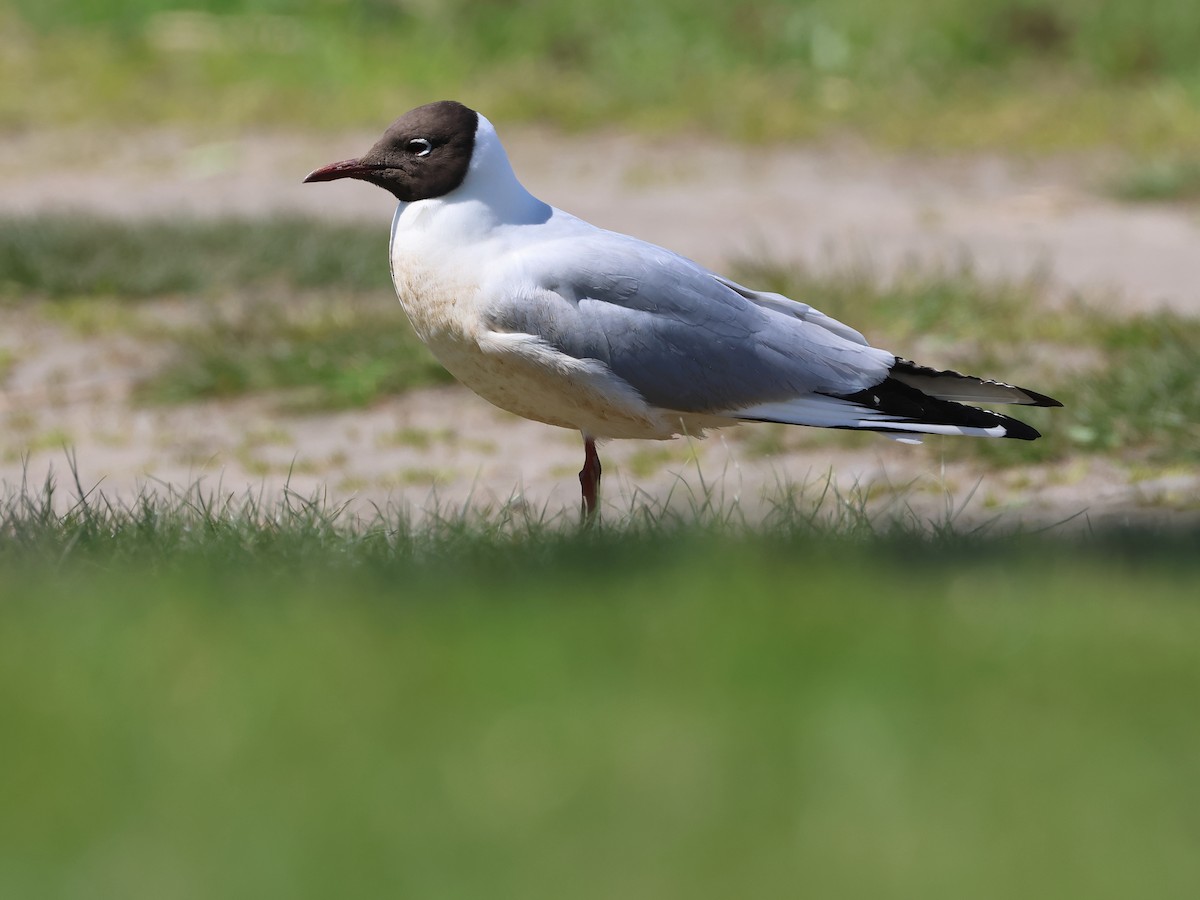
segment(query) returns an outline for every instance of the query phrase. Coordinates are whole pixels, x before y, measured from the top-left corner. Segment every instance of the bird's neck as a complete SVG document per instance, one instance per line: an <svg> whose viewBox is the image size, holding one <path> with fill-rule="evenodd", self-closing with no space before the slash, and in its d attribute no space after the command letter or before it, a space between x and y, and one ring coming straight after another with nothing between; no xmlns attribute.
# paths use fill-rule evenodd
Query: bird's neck
<svg viewBox="0 0 1200 900"><path fill-rule="evenodd" d="M463 184L445 199L481 207L498 224L526 224L544 221L551 213L550 207L529 193L516 177L506 152L489 123L482 118L476 137L475 151Z"/></svg>

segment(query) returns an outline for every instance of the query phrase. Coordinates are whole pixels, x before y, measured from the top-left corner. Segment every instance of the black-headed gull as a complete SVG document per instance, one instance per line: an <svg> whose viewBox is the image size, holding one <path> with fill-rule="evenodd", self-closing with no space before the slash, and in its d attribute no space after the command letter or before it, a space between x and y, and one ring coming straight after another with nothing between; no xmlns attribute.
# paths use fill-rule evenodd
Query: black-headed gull
<svg viewBox="0 0 1200 900"><path fill-rule="evenodd" d="M985 403L1061 406L1057 400L1013 385L927 368L868 345L862 334L800 301L748 289L664 248L594 226L535 198L517 180L496 131L485 117L455 101L442 101L413 109L394 122L364 156L321 167L307 176L306 183L354 177L386 189L399 200L391 229L390 256L393 283L416 332L451 374L494 405L531 419L581 431L586 457L580 478L586 515L596 511L601 471L594 441L606 438L663 439L751 421L879 431L902 440L920 432L1034 440L1040 433L1016 419L966 404Z"/></svg>

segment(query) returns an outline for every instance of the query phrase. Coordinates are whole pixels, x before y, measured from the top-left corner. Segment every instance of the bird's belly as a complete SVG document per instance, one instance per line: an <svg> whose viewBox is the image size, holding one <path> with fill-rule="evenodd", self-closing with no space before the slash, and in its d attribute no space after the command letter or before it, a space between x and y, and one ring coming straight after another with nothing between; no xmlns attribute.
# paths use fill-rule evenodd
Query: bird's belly
<svg viewBox="0 0 1200 900"><path fill-rule="evenodd" d="M436 357L457 379L493 405L523 417L548 424L579 430L593 437L665 439L680 431L677 423L673 428L661 411L651 408L637 395L604 371L600 362L575 360L543 346L530 350L535 338L482 332L476 335L453 340L436 338L428 344ZM528 344L514 352L523 339Z"/></svg>

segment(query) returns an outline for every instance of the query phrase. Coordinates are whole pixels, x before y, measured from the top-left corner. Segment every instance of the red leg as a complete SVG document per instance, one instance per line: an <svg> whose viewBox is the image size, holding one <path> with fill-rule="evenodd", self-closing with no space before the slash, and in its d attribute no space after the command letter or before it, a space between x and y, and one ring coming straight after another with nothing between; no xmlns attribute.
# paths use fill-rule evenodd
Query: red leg
<svg viewBox="0 0 1200 900"><path fill-rule="evenodd" d="M599 457L596 450L594 439L584 435L585 459L583 467L579 473L584 508L583 510L585 521L589 523L594 520L598 512L599 489L602 469Z"/></svg>

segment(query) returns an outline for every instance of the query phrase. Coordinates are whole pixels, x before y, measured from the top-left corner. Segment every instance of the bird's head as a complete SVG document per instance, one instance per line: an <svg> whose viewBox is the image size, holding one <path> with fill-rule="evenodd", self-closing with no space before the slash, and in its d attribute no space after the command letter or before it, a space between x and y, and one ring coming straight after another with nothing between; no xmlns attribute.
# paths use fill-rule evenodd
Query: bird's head
<svg viewBox="0 0 1200 900"><path fill-rule="evenodd" d="M462 185L471 162L480 117L475 111L455 101L439 101L410 110L390 125L380 139L363 156L334 163L313 171L303 180L307 183L352 178L372 183L389 191L401 202L410 202L444 196Z"/></svg>

